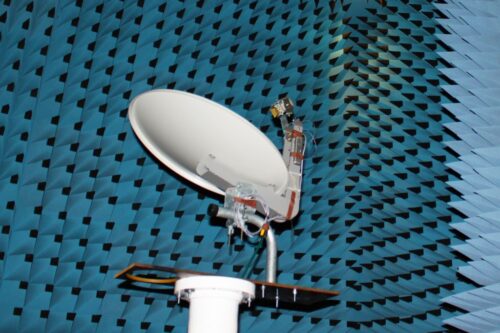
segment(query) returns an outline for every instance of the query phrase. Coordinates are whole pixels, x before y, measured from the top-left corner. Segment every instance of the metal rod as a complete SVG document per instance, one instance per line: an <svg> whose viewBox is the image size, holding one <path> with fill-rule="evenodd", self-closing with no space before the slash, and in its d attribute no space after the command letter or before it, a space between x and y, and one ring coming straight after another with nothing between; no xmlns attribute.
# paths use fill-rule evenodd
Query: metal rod
<svg viewBox="0 0 500 333"><path fill-rule="evenodd" d="M272 283L276 283L277 259L277 245L275 235L272 229L270 227L266 233L267 256L266 269L266 281ZM218 205L210 204L208 211L210 216L215 216L230 219L234 219L234 212L225 208L217 206ZM246 222L250 223L258 227L258 228L262 228L265 223L264 219L258 215L252 214L245 214Z"/></svg>

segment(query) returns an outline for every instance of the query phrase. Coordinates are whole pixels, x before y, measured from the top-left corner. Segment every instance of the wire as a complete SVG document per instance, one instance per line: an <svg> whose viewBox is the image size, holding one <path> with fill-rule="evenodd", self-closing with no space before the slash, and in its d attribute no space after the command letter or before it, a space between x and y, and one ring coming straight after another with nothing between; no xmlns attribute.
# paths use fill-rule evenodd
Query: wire
<svg viewBox="0 0 500 333"><path fill-rule="evenodd" d="M239 228L249 237L255 237L248 229L245 224L245 219L244 221L243 215L245 208L245 204L239 202L235 202L234 205L234 221L235 225ZM249 197L242 198L246 200L251 199L250 197Z"/></svg>
<svg viewBox="0 0 500 333"><path fill-rule="evenodd" d="M271 222L280 222L280 223L288 221L283 217L278 215L276 216L275 216L269 219L268 220L269 224Z"/></svg>
<svg viewBox="0 0 500 333"><path fill-rule="evenodd" d="M250 238L254 238L258 236L262 228L261 226L256 232L251 232L246 225L246 222L243 216L245 208L244 204L239 202L235 202L234 207L234 219L235 225L239 228ZM255 200L259 202L262 207L264 211L264 226L269 220L270 211L269 207L262 197L258 195L253 194L243 198L243 199L248 200Z"/></svg>
<svg viewBox="0 0 500 333"><path fill-rule="evenodd" d="M242 274L242 278L247 279L249 278L259 259L262 252L260 251L263 245L263 238L261 238L259 242L255 248L251 258L245 268L245 269Z"/></svg>
<svg viewBox="0 0 500 333"><path fill-rule="evenodd" d="M129 273L125 275L126 278L133 281L146 283L157 284L169 284L177 282L177 278L149 278L138 276Z"/></svg>
<svg viewBox="0 0 500 333"><path fill-rule="evenodd" d="M305 140L307 143L308 135L309 135L314 148L313 152L311 155L311 157L314 157L316 155L317 149L317 143L314 135L311 131L307 130L304 130L303 132L306 140ZM304 148L304 153L306 152Z"/></svg>
<svg viewBox="0 0 500 333"><path fill-rule="evenodd" d="M317 148L317 143L314 135L311 131L305 130L304 131L304 138L305 136L304 144L304 148L303 152L304 160L304 162L307 158L308 160L313 158L316 156ZM306 148L308 136L305 134L309 134L311 142L312 142L314 148L312 153L310 154L306 158ZM312 167L312 163L307 163L309 164L307 168L304 168L304 170L310 170Z"/></svg>

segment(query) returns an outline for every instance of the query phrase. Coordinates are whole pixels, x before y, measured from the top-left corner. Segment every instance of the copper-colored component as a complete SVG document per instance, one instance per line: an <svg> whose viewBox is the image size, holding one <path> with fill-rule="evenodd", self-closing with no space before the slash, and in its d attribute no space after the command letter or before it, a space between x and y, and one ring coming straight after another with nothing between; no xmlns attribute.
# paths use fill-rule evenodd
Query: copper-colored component
<svg viewBox="0 0 500 333"><path fill-rule="evenodd" d="M262 281L248 280L256 285L256 301L269 302L274 302L276 293L279 292L280 303L296 303L303 306L313 306L340 294L339 291L334 291L305 287L277 283L273 283ZM215 275L195 271L137 263L134 263L115 275L115 278L123 279L128 281L149 283L170 285L178 279L185 277L199 275ZM142 271L154 271L175 274L175 277L152 279L139 277L133 274Z"/></svg>
<svg viewBox="0 0 500 333"><path fill-rule="evenodd" d="M304 158L303 154L299 152L292 152L290 155L290 157L295 158L293 159L303 160Z"/></svg>
<svg viewBox="0 0 500 333"><path fill-rule="evenodd" d="M257 201L252 199L246 199L239 197L234 197L234 201L245 205L250 207L255 208L257 207Z"/></svg>
<svg viewBox="0 0 500 333"><path fill-rule="evenodd" d="M132 280L132 281L145 283L158 284L168 284L175 283L178 279L177 277L169 278L150 278L138 276L130 274L126 274L125 276L128 280Z"/></svg>
<svg viewBox="0 0 500 333"><path fill-rule="evenodd" d="M295 191L291 193L291 196L288 211L287 215L287 219L290 219L291 215L292 212L295 205L296 199L296 195L297 193Z"/></svg>

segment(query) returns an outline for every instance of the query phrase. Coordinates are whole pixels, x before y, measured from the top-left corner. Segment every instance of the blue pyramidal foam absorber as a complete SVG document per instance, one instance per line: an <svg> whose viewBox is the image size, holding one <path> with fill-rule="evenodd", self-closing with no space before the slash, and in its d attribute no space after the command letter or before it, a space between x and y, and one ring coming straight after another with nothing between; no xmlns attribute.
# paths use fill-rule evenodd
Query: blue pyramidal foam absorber
<svg viewBox="0 0 500 333"><path fill-rule="evenodd" d="M455 268L465 263L454 256L450 245L459 243L448 224L461 218L449 209L448 201L459 201L446 183L455 180L443 163L456 161L442 142L452 140L441 124L453 121L440 104L452 102L439 88L449 80L439 71L449 66L437 53L446 49L435 36L441 14L429 0L383 1L195 1L23 1L3 0L0 5L0 323L0 332L116 332L183 332L187 329L188 308L177 304L171 290L152 292L114 280L114 274L134 261L234 276L241 274L254 248L238 239L231 254L228 250L224 225L207 219L207 205L221 200L185 182L157 162L135 138L127 118L127 106L136 95L156 87L190 91L221 103L248 119L279 145L282 137L266 110L275 100L288 94L296 103L297 114L304 119L311 149L307 152L301 212L293 224L278 228L279 282L341 291L341 295L328 307L307 312L256 306L240 314L240 332L345 332L354 330L375 332L442 331L442 321L460 311L440 304L441 299L466 289L467 284L457 280ZM253 273L253 278L264 278L262 259Z"/></svg>
<svg viewBox="0 0 500 333"><path fill-rule="evenodd" d="M439 37L452 49L441 54L453 67L442 71L453 83L443 87L454 99L444 106L457 117L458 121L445 125L457 135L457 139L446 143L459 154L459 161L450 163L449 167L456 171L460 176L460 180L451 181L450 185L462 194L461 199L452 201L451 205L464 215L464 221L452 224L454 228L468 237L467 241L453 247L471 260L467 264L459 268L459 273L482 287L445 297L443 301L454 305L469 312L444 321L450 325L469 332L490 332L500 327L500 115L500 86L498 79L500 68L500 3L496 1L450 1L438 6L447 17L441 22L448 32Z"/></svg>

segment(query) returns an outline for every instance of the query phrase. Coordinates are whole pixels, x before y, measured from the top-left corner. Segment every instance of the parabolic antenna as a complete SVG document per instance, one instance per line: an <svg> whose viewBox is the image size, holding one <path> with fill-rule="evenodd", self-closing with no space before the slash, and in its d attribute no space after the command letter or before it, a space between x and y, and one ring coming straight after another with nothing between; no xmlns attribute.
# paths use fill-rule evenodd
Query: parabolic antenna
<svg viewBox="0 0 500 333"><path fill-rule="evenodd" d="M169 168L184 178L210 191L223 195L227 187L224 181L215 182L207 172L210 165L216 166L231 178L232 182L251 184L270 190L280 196L288 187L288 170L280 153L273 143L259 130L245 119L227 108L203 97L185 92L174 90L160 89L141 94L132 101L129 108L129 117L133 129L140 140L154 156Z"/></svg>
<svg viewBox="0 0 500 333"><path fill-rule="evenodd" d="M243 272L243 279L212 276L167 268L148 266L142 268L177 273L178 277L158 279L130 274L134 264L115 276L138 282L164 284L175 281L175 292L178 298L190 302L189 333L237 333L238 305L246 301L250 307L251 300L257 298L255 287L260 286L260 299L275 301L278 308L280 298L284 295L295 302L299 291L314 295L337 295L331 292L280 284L276 283L277 265L277 248L275 236L269 223L289 221L298 214L300 197L304 155L306 146L302 122L293 115L293 101L287 97L279 99L269 109L274 118L279 118L283 132L283 149L281 153L264 134L242 117L221 105L199 96L175 90L153 90L137 97L130 103L129 116L132 127L140 140L162 163L184 178L208 190L225 196L224 208L211 204L207 212L211 217L225 218L229 242L237 227L249 238L259 238L260 245L265 237L267 250L266 271L266 282L248 280L259 257L254 255ZM247 223L257 227L257 232L247 228Z"/></svg>

